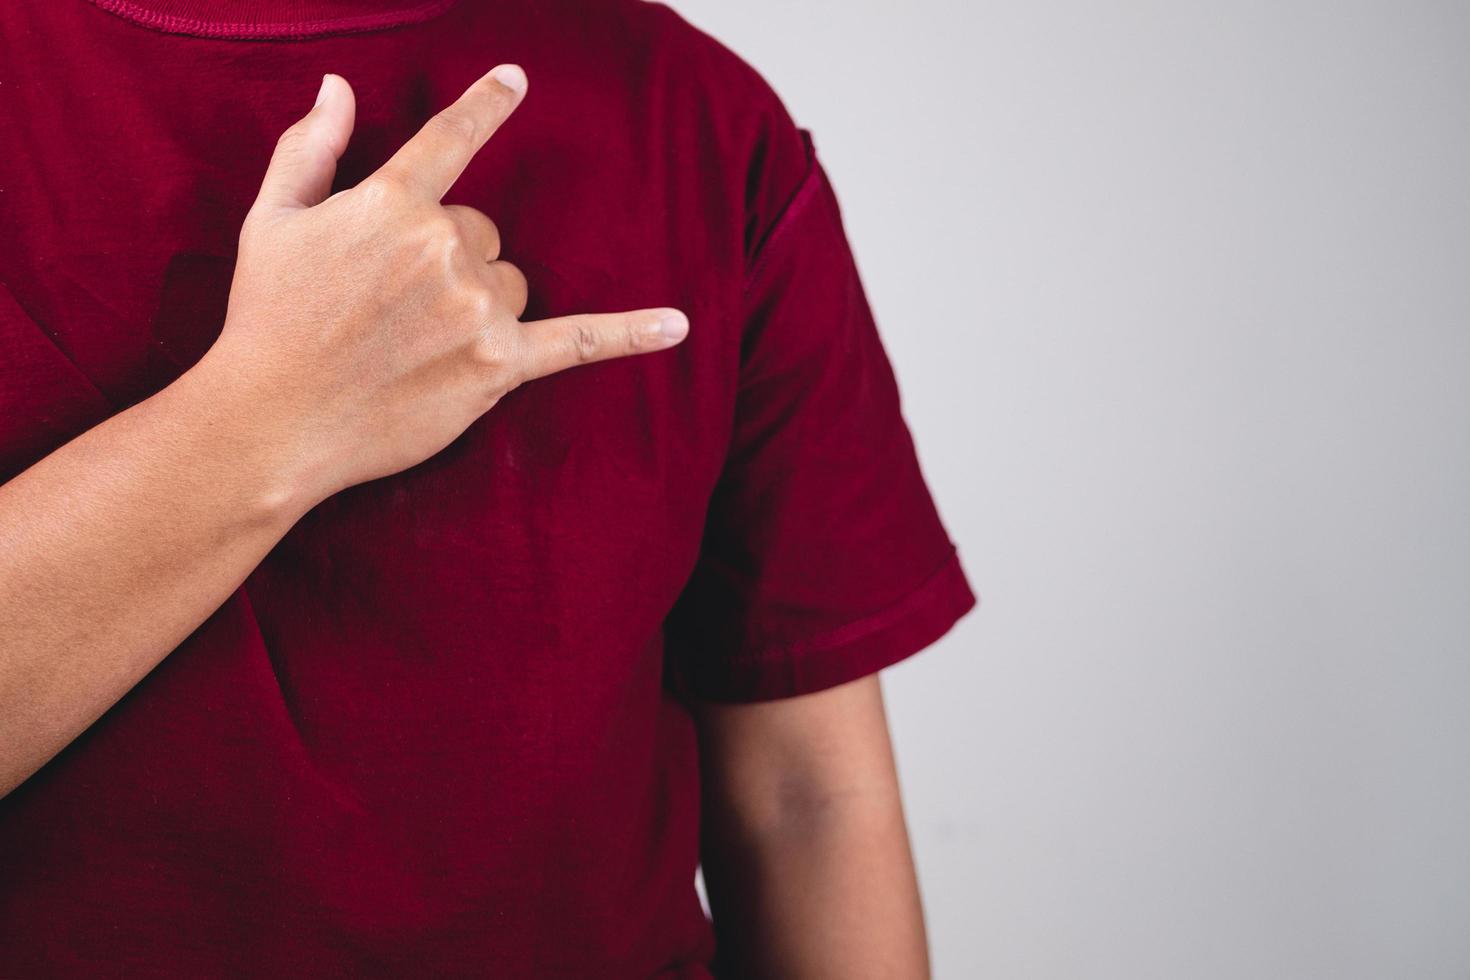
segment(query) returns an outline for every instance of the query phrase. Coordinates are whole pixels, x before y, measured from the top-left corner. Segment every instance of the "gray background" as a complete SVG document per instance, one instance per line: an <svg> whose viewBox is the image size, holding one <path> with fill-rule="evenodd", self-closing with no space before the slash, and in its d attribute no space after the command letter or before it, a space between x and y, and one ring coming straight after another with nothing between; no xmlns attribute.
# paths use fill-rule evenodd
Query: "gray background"
<svg viewBox="0 0 1470 980"><path fill-rule="evenodd" d="M884 673L939 978L1216 978L1470 978L1470 67L1470 2L1155 3L802 0L676 0L673 6L761 69L815 140L838 192L928 478L982 602L942 643Z"/></svg>

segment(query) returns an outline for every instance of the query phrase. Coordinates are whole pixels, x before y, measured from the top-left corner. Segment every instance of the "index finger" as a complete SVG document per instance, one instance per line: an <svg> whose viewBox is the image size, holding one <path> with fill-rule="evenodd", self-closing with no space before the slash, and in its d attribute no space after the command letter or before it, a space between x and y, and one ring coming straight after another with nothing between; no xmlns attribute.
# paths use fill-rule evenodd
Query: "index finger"
<svg viewBox="0 0 1470 980"><path fill-rule="evenodd" d="M525 72L517 65L502 63L475 82L453 103L429 119L376 173L405 186L420 190L438 200L450 189L476 153L514 110L524 94L527 84Z"/></svg>

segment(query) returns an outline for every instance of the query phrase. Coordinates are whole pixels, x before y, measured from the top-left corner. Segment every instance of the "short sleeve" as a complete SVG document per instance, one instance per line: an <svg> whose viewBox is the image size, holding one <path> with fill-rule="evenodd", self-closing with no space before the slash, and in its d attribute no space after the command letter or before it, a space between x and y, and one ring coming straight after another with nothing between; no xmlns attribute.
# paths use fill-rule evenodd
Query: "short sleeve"
<svg viewBox="0 0 1470 980"><path fill-rule="evenodd" d="M898 386L863 289L832 186L818 159L810 132L793 128L804 160L799 181L747 256L741 329L743 343L733 437L723 470L712 494L697 563L664 628L671 687L684 697L721 702L760 701L813 692L876 672L931 645L978 603L926 483L901 408Z"/></svg>

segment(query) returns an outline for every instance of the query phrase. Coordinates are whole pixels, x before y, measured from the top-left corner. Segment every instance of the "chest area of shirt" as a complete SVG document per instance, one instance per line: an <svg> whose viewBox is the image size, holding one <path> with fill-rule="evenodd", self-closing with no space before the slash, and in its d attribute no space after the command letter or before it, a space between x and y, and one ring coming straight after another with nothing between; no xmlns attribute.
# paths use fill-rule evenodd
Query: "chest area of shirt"
<svg viewBox="0 0 1470 980"><path fill-rule="evenodd" d="M471 182L459 199L475 199L501 227L505 256L525 271L531 291L526 318L677 304L704 332L669 351L581 366L526 383L508 395L445 450L411 470L348 491L322 504L295 533L300 557L401 570L468 562L531 571L549 558L610 574L664 544L688 544L718 469L731 413L728 314L655 238L610 233L566 218L586 210L595 190L576 180L571 198L500 199ZM62 240L33 226L36 248L8 257L6 273L22 293L0 325L0 375L24 373L9 389L42 409L28 418L18 410L1 423L0 441L30 454L38 440L64 441L62 430L29 431L68 404L85 405L92 423L163 388L196 362L216 339L226 314L235 260L233 219L242 209L240 186L202 184L194 176L181 184L151 231L140 204L91 213Z"/></svg>

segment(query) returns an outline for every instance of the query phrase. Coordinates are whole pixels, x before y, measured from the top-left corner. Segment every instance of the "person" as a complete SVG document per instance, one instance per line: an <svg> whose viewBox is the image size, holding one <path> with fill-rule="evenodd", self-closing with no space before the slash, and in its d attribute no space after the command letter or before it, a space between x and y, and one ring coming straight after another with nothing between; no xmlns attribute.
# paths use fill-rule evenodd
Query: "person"
<svg viewBox="0 0 1470 980"><path fill-rule="evenodd" d="M924 926L879 684L879 670L930 645L978 602L925 483L831 185L811 138L754 69L665 6L630 0L71 0L0 6L0 201L0 976L914 977L928 973ZM710 915L695 888L702 862Z"/></svg>

